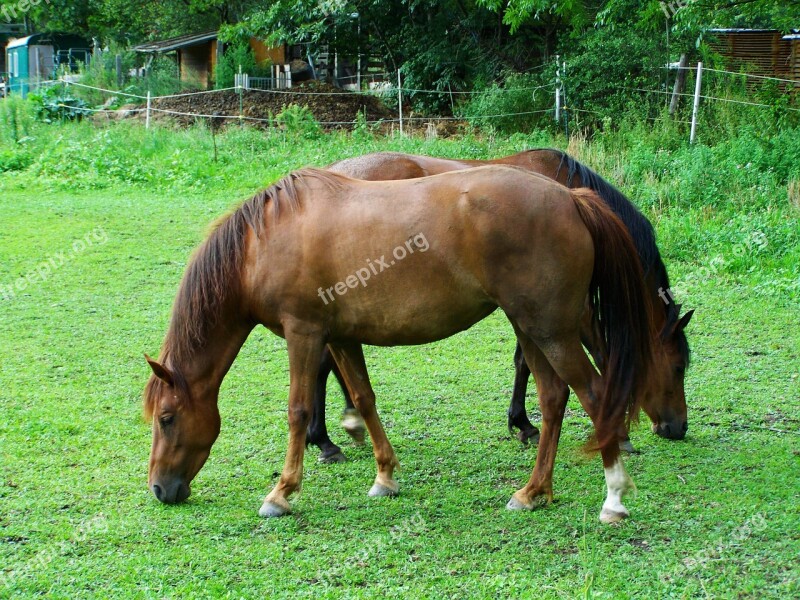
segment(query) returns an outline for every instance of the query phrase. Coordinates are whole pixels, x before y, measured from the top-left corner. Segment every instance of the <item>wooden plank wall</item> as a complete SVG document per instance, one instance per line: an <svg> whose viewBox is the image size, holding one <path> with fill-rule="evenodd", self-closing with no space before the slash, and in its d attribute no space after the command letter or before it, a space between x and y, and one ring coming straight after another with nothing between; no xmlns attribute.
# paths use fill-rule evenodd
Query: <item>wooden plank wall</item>
<svg viewBox="0 0 800 600"><path fill-rule="evenodd" d="M797 45L797 40L783 40L780 32L767 31L765 32L730 32L716 34L716 40L709 45L713 50L723 56L726 69L735 72L745 72L756 75L800 81L800 65L798 61L797 50L792 47ZM759 87L763 82L756 79L749 79L747 85L751 89ZM792 86L783 84L784 89Z"/></svg>

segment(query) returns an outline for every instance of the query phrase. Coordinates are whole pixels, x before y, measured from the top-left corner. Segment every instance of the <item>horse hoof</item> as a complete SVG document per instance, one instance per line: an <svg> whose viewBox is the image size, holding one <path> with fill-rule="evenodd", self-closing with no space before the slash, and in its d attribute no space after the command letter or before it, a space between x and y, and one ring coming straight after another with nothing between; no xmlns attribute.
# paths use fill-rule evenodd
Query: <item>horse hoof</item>
<svg viewBox="0 0 800 600"><path fill-rule="evenodd" d="M618 523L625 519L625 518L629 517L629 513L627 511L623 512L619 512L611 509L603 508L600 515L599 519L602 523L607 524L613 524Z"/></svg>
<svg viewBox="0 0 800 600"><path fill-rule="evenodd" d="M394 484L394 488L376 482L371 488L368 493L368 496L373 497L392 497L397 496L399 492L399 488L395 482Z"/></svg>
<svg viewBox="0 0 800 600"><path fill-rule="evenodd" d="M259 516L266 518L271 518L284 516L290 514L291 510L287 502L285 506L272 501L265 501L259 511Z"/></svg>
<svg viewBox="0 0 800 600"><path fill-rule="evenodd" d="M514 496L513 495L505 507L509 510L533 510L533 504L526 505Z"/></svg>
<svg viewBox="0 0 800 600"><path fill-rule="evenodd" d="M340 451L330 455L320 455L318 458L318 462L323 464L327 464L342 463L347 461L347 457Z"/></svg>
<svg viewBox="0 0 800 600"><path fill-rule="evenodd" d="M623 440L619 442L619 447L621 451L630 454L638 454L638 451L634 448L629 440Z"/></svg>
<svg viewBox="0 0 800 600"><path fill-rule="evenodd" d="M517 433L516 437L523 445L527 445L531 444L538 445L540 435L537 429L525 431L521 430Z"/></svg>
<svg viewBox="0 0 800 600"><path fill-rule="evenodd" d="M358 445L364 444L366 429L365 422L356 409L346 409L342 418L341 424L347 433L354 441Z"/></svg>

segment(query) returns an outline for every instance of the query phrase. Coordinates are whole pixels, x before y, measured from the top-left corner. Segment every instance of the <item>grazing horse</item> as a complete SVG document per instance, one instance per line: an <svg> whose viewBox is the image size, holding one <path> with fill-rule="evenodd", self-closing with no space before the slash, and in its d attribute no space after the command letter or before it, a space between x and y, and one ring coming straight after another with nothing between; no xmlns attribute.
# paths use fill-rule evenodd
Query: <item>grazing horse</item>
<svg viewBox="0 0 800 600"><path fill-rule="evenodd" d="M532 509L537 496L552 498L552 472L569 389L551 393L554 378L569 384L592 420L605 471L607 495L600 514L601 522L615 522L629 515L621 499L633 484L620 459L617 432L636 411L635 400L643 395L652 359L653 323L642 271L632 240L617 216L590 190L569 190L545 177L511 167L490 166L414 180L370 182L312 169L294 173L247 201L216 227L189 262L174 303L170 324L158 361L146 357L153 372L144 392L145 415L154 421L148 485L162 503L180 502L190 495L190 483L207 459L220 430L218 399L220 384L252 329L260 323L287 341L290 374L288 451L279 481L265 499L259 514L269 517L290 513L289 496L301 485L306 434L321 354L327 343L370 434L378 471L370 496L395 495L399 489L393 471L399 463L378 416L361 344L384 346L430 343L463 331L500 308L507 315L537 383L543 419L535 467L527 485L515 492L507 506L512 509ZM600 376L584 352L579 335L588 297L597 328L602 331L604 370Z"/></svg>
<svg viewBox="0 0 800 600"><path fill-rule="evenodd" d="M588 187L595 191L621 219L632 236L644 271L657 326L660 332L654 374L650 388L642 399L642 407L653 423L653 432L660 436L671 439L684 439L688 426L684 382L685 371L689 362L689 347L684 331L692 316L693 310L680 317L680 306L671 298L669 278L656 243L652 225L622 193L597 173L565 153L554 149L535 149L488 161L447 159L388 152L369 154L332 163L327 169L354 178L368 180L397 180L415 178L490 164L511 165L544 175L570 188ZM340 447L331 441L325 423L326 387L329 374L333 372L342 387L346 404L342 425L357 442L363 442L364 428L330 353L326 349L320 367L313 412L306 441L320 447L320 462L339 462L346 459ZM521 347L517 345L514 357L515 379L508 415L509 432L519 428L517 436L522 443L537 442L539 431L529 420L524 406L530 371L524 359ZM601 359L597 349L601 341L587 322L582 338L596 362ZM620 447L627 452L634 452L626 429L620 432Z"/></svg>

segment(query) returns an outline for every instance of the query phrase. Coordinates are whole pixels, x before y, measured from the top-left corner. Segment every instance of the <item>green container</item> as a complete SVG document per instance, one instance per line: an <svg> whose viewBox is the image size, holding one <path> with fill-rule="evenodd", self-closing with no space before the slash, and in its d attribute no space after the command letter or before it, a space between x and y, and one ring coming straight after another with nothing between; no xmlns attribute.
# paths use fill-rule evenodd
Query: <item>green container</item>
<svg viewBox="0 0 800 600"><path fill-rule="evenodd" d="M40 33L11 41L6 47L6 68L9 74L6 84L6 92L19 94L25 97L31 89L36 87L40 82L54 79L61 65L65 65L70 72L76 72L80 63L88 63L91 57L90 44L82 37L70 34L50 33Z"/></svg>

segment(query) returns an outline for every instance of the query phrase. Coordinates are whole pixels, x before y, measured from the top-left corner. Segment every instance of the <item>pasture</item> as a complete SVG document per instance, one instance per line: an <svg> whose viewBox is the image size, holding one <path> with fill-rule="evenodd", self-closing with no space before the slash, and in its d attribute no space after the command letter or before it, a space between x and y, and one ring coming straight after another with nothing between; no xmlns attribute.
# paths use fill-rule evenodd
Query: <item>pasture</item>
<svg viewBox="0 0 800 600"><path fill-rule="evenodd" d="M0 411L0 597L237 598L268 597L507 597L518 598L625 597L797 597L800 593L800 212L797 195L797 160L755 134L724 147L685 147L667 140L602 137L591 143L539 135L446 140L388 139L362 131L311 137L233 129L220 136L220 162L212 162L211 138L202 127L186 131L83 124L40 130L15 171L0 175ZM484 159L542 145L565 148L620 186L654 223L677 299L697 312L687 332L693 355L686 382L690 429L684 442L667 441L652 434L645 416L630 436L639 453L624 459L639 492L626 501L632 517L615 527L596 521L605 490L600 458L582 453L591 424L572 395L554 471L555 502L530 512L507 512L505 502L529 477L537 449L522 447L506 430L505 412L513 383L513 333L501 313L452 338L422 347L365 350L380 414L401 462L399 498L367 498L375 471L371 448L351 445L338 423L342 400L332 381L327 426L350 460L343 464L318 465L316 448L306 451L304 484L290 517L265 521L256 512L281 469L286 448L287 359L283 340L262 329L254 331L221 388L222 432L186 504L162 506L146 488L151 426L142 419L141 394L150 372L142 353L156 355L167 327L172 301L188 257L217 216L292 169L382 149ZM527 403L538 424L533 387Z"/></svg>

